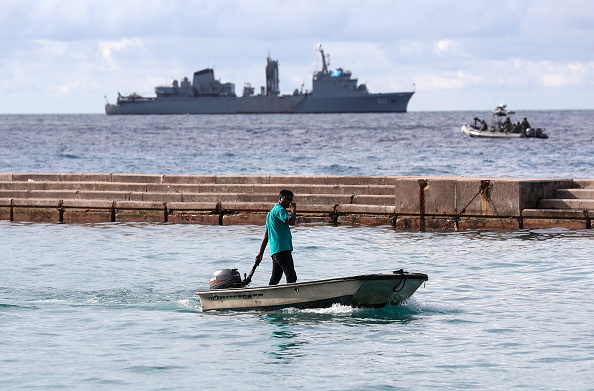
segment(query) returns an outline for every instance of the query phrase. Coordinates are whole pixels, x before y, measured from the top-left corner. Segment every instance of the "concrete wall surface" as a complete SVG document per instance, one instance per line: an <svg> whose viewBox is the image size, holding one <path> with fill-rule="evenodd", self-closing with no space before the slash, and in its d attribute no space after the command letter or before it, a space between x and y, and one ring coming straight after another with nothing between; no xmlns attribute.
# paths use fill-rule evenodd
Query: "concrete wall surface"
<svg viewBox="0 0 594 391"><path fill-rule="evenodd" d="M21 221L65 222L135 221L210 224L263 224L265 214L277 200L279 191L285 188L293 191L298 205L298 222L361 225L387 225L403 229L440 230L553 227L590 228L594 210L594 179L538 178L403 177L397 176L232 175L172 175L109 173L0 173L0 220Z"/></svg>

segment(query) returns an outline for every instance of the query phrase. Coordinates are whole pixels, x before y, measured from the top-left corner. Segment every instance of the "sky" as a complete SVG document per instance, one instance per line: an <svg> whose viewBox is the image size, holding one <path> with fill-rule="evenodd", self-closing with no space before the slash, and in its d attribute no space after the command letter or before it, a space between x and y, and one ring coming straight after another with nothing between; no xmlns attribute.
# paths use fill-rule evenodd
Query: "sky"
<svg viewBox="0 0 594 391"><path fill-rule="evenodd" d="M594 0L290 0L1 0L0 5L0 114L75 113L103 113L106 100L114 104L118 93L154 96L154 87L171 83L204 68L214 68L216 79L234 83L239 96L246 81L258 89L265 84L265 68L267 55L279 61L281 94L290 94L296 89L311 90L311 76L322 67L318 44L329 54L330 67L347 69L372 92L416 91L408 106L408 111L489 111L503 102L512 110L594 109Z"/></svg>

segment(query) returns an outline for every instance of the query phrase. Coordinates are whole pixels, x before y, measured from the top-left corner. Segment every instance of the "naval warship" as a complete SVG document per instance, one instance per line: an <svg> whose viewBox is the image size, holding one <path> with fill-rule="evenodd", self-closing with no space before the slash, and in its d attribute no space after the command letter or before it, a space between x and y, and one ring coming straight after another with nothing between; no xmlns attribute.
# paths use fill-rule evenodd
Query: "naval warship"
<svg viewBox="0 0 594 391"><path fill-rule="evenodd" d="M125 96L118 93L117 104L106 103L105 110L108 115L137 114L232 114L297 113L363 113L406 112L408 103L414 92L370 93L365 84L358 84L358 80L352 78L351 72L340 68L329 71L327 57L320 45L317 50L321 53L323 67L321 71L314 72L312 80L312 90L303 92L297 89L290 95L280 95L278 60L272 60L268 55L266 69L266 87L262 87L257 95L254 88L248 82L244 86L242 96L236 96L234 83L224 83L214 78L214 70L210 68L195 72L191 81L185 76L181 82L173 80L171 86L159 86L155 88L156 97L145 97L135 93Z"/></svg>

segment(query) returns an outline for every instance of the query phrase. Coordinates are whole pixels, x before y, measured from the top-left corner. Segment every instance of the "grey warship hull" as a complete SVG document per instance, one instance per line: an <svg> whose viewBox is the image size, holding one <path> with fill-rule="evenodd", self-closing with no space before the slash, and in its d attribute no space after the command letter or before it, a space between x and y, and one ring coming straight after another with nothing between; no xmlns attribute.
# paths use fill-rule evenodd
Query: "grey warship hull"
<svg viewBox="0 0 594 391"><path fill-rule="evenodd" d="M191 82L187 77L179 84L175 79L171 86L155 87L156 97L144 97L135 93L127 96L118 95L117 104L106 103L105 112L110 115L135 114L262 114L289 113L369 113L406 112L408 103L414 92L379 93L369 93L365 84L357 85L357 79L351 78L351 73L340 68L329 72L323 50L319 47L323 62L323 69L313 75L311 92L301 92L296 89L292 95L280 95L278 72L278 62L268 58L266 69L266 87L261 87L261 94L255 95L250 83L245 84L242 97L235 96L235 85L231 83L222 83L214 78L214 70L206 69L196 72Z"/></svg>
<svg viewBox="0 0 594 391"><path fill-rule="evenodd" d="M414 92L404 92L402 93L370 94L366 96L356 97L323 97L319 98L312 95L306 95L275 97L179 97L147 99L130 102L122 102L106 105L106 113L111 115L124 114L263 114L286 113L371 113L394 112L406 112L408 103Z"/></svg>

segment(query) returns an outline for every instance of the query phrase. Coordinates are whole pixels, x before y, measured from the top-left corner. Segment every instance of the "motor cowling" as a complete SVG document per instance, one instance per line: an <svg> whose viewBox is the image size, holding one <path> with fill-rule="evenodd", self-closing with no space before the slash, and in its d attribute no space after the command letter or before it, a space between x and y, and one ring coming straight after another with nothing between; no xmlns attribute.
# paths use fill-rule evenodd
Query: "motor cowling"
<svg viewBox="0 0 594 391"><path fill-rule="evenodd" d="M243 287L241 276L237 269L222 269L214 272L210 275L209 285L210 289L221 289Z"/></svg>

